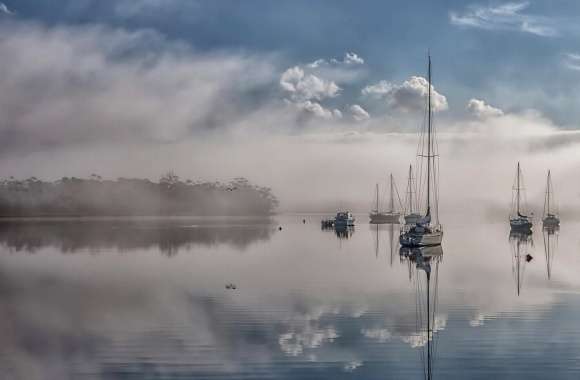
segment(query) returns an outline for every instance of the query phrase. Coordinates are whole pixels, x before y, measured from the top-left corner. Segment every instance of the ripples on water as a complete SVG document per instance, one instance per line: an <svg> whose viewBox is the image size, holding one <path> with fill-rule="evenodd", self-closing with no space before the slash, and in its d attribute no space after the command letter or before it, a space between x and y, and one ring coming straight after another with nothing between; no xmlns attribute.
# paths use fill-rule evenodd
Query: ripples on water
<svg viewBox="0 0 580 380"><path fill-rule="evenodd" d="M579 268L577 225L564 224L561 231L546 235L537 227L532 238L510 236L507 223L466 228L446 224L443 254L424 263L399 255L397 228L361 224L349 231L320 230L320 216L286 215L271 220L215 218L211 219L51 220L0 223L0 379L346 379L425 378L427 346L431 353L433 378L450 379L485 378L529 379L580 377ZM427 345L426 320L426 264L430 267L431 346ZM229 282L238 287L234 290L224 288Z"/></svg>

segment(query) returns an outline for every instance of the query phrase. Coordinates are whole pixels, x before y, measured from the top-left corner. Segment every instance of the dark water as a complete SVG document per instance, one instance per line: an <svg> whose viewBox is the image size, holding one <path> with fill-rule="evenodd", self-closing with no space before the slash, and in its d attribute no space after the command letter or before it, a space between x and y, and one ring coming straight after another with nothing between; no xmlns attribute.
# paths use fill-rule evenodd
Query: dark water
<svg viewBox="0 0 580 380"><path fill-rule="evenodd" d="M580 225L565 223L559 232L545 237L537 227L532 238L509 236L507 223L463 227L446 223L442 255L418 262L399 255L396 229L359 223L354 232L321 231L320 216L286 215L270 220L245 219L103 220L0 222L0 379L424 379L429 354L433 379L576 379L580 377L580 234ZM429 314L427 318L427 273L429 269ZM427 320L433 333L428 345ZM229 282L237 285L235 290L224 288ZM545 245L552 246L547 257Z"/></svg>

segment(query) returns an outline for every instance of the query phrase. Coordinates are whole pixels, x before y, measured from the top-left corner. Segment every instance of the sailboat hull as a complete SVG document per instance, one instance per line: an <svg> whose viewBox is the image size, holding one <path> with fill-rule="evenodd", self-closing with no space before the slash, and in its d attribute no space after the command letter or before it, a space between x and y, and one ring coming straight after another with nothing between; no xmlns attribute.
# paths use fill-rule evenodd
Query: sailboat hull
<svg viewBox="0 0 580 380"><path fill-rule="evenodd" d="M370 219L370 223L375 224L399 224L400 222L400 214L398 213L382 213L378 212L380 213L370 213L369 215Z"/></svg>
<svg viewBox="0 0 580 380"><path fill-rule="evenodd" d="M442 245L441 244L443 236L443 231L427 232L420 233L418 232L409 231L400 235L400 242L401 246L406 247L422 247Z"/></svg>
<svg viewBox="0 0 580 380"><path fill-rule="evenodd" d="M414 213L412 213L404 216L405 224L408 225L414 225L418 223L422 218L422 216L421 215Z"/></svg>
<svg viewBox="0 0 580 380"><path fill-rule="evenodd" d="M560 221L557 217L553 215L549 215L543 219L543 226L546 228L559 226L560 222Z"/></svg>
<svg viewBox="0 0 580 380"><path fill-rule="evenodd" d="M514 219L510 219L510 226L512 230L521 231L530 231L532 228L532 222L530 221L526 218L512 218Z"/></svg>

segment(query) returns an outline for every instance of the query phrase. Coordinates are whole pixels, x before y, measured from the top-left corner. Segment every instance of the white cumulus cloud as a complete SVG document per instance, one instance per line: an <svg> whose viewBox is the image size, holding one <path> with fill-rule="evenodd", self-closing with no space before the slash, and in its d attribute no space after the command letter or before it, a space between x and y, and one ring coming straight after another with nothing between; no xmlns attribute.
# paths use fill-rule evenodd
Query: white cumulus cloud
<svg viewBox="0 0 580 380"><path fill-rule="evenodd" d="M343 62L346 64L363 64L365 63L364 59L357 55L356 53L352 52L347 52L344 58Z"/></svg>
<svg viewBox="0 0 580 380"><path fill-rule="evenodd" d="M384 98L392 108L404 111L419 111L424 109L427 101L429 86L428 82L425 78L418 76L413 76L399 85L381 81L376 84L365 87L361 92L365 95L371 95L380 98ZM433 113L448 109L448 105L446 97L436 91L433 85L431 85L431 101Z"/></svg>
<svg viewBox="0 0 580 380"><path fill-rule="evenodd" d="M485 118L501 116L505 113L501 109L497 108L485 103L483 100L473 98L469 100L467 105L467 109L470 113L476 117L481 118Z"/></svg>
<svg viewBox="0 0 580 380"><path fill-rule="evenodd" d="M350 111L353 118L357 121L364 121L370 119L370 116L368 112L359 105L350 105Z"/></svg>
<svg viewBox="0 0 580 380"><path fill-rule="evenodd" d="M382 80L377 83L372 85L369 85L364 88L363 87L362 94L365 95L370 95L375 97L380 98L384 96L392 90L392 84L387 81L383 80Z"/></svg>
<svg viewBox="0 0 580 380"><path fill-rule="evenodd" d="M306 74L302 68L298 66L293 67L288 69L281 75L280 84L283 90L290 93L291 98L296 101L304 101L313 99L320 100L327 98L337 97L341 89L334 81L328 81L312 74Z"/></svg>
<svg viewBox="0 0 580 380"><path fill-rule="evenodd" d="M319 103L314 101L306 100L307 101L294 103L290 102L290 104L294 104L295 107L304 113L324 119L328 120L335 119L339 119L343 116L341 111L337 109L330 110L324 107Z"/></svg>

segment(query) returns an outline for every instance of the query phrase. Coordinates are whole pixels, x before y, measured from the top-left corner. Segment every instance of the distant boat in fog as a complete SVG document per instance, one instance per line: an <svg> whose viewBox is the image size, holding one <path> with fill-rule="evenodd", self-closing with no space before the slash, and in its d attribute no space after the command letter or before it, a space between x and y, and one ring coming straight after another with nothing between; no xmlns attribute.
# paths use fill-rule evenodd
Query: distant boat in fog
<svg viewBox="0 0 580 380"><path fill-rule="evenodd" d="M416 193L415 188L416 184L414 183L412 169L412 165L409 165L409 171L407 188L405 206L406 210L405 211L404 219L406 225L414 225L420 220L421 216L416 210L416 207L418 202L416 199Z"/></svg>
<svg viewBox="0 0 580 380"><path fill-rule="evenodd" d="M355 225L355 219L353 215L349 212L347 211L343 211L345 212L338 212L335 217L334 222L334 227L336 228L347 227L351 227Z"/></svg>
<svg viewBox="0 0 580 380"><path fill-rule="evenodd" d="M422 131L418 154L422 161L426 159L426 167L425 180L419 182L424 188L422 194L426 194L426 206L425 215L420 218L417 223L411 226L406 226L401 230L400 241L401 245L407 247L415 247L441 245L443 234L442 228L438 220L438 182L437 178L438 170L438 163L435 158L437 157L436 150L437 145L434 143L435 131L433 127L432 108L432 91L431 68L431 60L429 55L428 60L428 89L427 112L427 120L426 131Z"/></svg>
<svg viewBox="0 0 580 380"><path fill-rule="evenodd" d="M390 176L390 196L389 209L385 212L381 211L379 206L379 184L376 185L376 199L375 208L371 211L370 216L371 223L381 224L382 223L391 223L398 224L400 220L401 213L395 210L394 199L394 192L395 188L394 181L392 174Z"/></svg>
<svg viewBox="0 0 580 380"><path fill-rule="evenodd" d="M513 196L512 207L512 211L509 218L510 222L511 229L516 231L520 231L527 232L531 233L532 223L531 218L525 214L525 201L522 194L524 190L522 176L521 172L520 163L518 162L515 182L513 188L514 195Z"/></svg>
<svg viewBox="0 0 580 380"><path fill-rule="evenodd" d="M543 216L543 224L544 228L554 227L559 225L560 221L555 210L554 197L553 186L551 180L551 173L549 169L548 171L545 198Z"/></svg>

